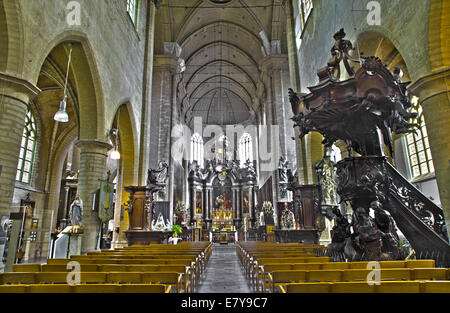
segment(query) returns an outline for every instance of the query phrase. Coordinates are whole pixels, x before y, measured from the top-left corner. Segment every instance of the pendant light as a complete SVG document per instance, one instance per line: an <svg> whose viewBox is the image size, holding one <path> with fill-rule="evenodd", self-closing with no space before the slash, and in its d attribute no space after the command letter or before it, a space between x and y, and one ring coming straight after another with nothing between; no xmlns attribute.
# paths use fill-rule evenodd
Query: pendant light
<svg viewBox="0 0 450 313"><path fill-rule="evenodd" d="M70 67L72 51L72 47L70 43L70 50L69 54L67 70L64 88L64 94L63 99L60 103L60 105L59 109L54 116L55 121L64 123L69 121L69 118L67 113L66 110L67 105L66 100L67 96L66 91L67 93L67 88L68 76Z"/></svg>

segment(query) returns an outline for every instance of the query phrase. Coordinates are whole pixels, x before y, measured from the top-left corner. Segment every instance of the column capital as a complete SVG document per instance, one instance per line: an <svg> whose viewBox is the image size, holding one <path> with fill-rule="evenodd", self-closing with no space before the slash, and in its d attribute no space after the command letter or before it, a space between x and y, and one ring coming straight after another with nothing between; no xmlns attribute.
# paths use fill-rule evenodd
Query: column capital
<svg viewBox="0 0 450 313"><path fill-rule="evenodd" d="M261 70L264 72L269 73L274 70L288 70L289 68L289 64L288 55L286 54L270 54L263 58L263 59L260 64Z"/></svg>
<svg viewBox="0 0 450 313"><path fill-rule="evenodd" d="M425 74L420 77L408 86L408 90L413 94L419 97L421 102L423 102L432 97L436 96L440 94L449 92L448 87L450 80L450 67L442 67L430 72Z"/></svg>
<svg viewBox="0 0 450 313"><path fill-rule="evenodd" d="M171 72L172 74L176 74L179 65L178 60L179 59L177 56L170 54L156 54L154 57L153 69L158 70L167 70Z"/></svg>
<svg viewBox="0 0 450 313"><path fill-rule="evenodd" d="M28 81L2 72L0 72L0 87L1 85L0 92L1 94L15 98L24 103L28 104L29 100L37 96L41 91L40 89Z"/></svg>
<svg viewBox="0 0 450 313"><path fill-rule="evenodd" d="M113 148L114 147L110 144L106 142L98 140L86 139L81 139L81 140L76 141L75 146L80 149L80 153L93 153L102 154L106 156L107 156L107 152Z"/></svg>

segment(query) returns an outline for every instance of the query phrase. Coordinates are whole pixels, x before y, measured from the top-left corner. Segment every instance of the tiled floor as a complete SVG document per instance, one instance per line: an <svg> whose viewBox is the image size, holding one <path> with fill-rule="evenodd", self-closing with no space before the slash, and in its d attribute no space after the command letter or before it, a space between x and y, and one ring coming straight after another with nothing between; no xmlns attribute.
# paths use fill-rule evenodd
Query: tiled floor
<svg viewBox="0 0 450 313"><path fill-rule="evenodd" d="M224 245L214 244L212 255L207 265L204 277L200 282L197 291L199 293L249 293L253 292L249 286L245 277L245 275L236 253L236 247L234 244Z"/></svg>

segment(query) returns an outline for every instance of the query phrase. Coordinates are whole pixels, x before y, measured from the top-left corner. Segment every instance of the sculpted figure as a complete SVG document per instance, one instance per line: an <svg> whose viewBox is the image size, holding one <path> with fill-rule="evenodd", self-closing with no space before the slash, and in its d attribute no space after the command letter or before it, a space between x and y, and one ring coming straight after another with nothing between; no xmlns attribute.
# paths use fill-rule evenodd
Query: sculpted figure
<svg viewBox="0 0 450 313"><path fill-rule="evenodd" d="M165 185L168 175L168 165L165 161L160 161L156 170L152 169L148 170L148 184L151 185L149 184Z"/></svg>
<svg viewBox="0 0 450 313"><path fill-rule="evenodd" d="M279 170L280 182L288 183L288 169L289 161L283 156L281 156L279 162Z"/></svg>
<svg viewBox="0 0 450 313"><path fill-rule="evenodd" d="M376 261L381 260L386 260L390 259L389 255L382 253L382 244L383 246L382 237L383 233L379 230L374 220L369 216L369 212L365 208L359 207L354 211L351 225L353 228L353 233L348 239L347 237L344 250L349 261L372 260Z"/></svg>
<svg viewBox="0 0 450 313"><path fill-rule="evenodd" d="M398 259L399 255L399 237L397 233L397 229L395 223L393 219L382 207L381 203L377 201L373 201L371 205L375 212L375 221L379 230L380 230L382 237L383 246L382 247L382 252L388 254L392 260Z"/></svg>
<svg viewBox="0 0 450 313"><path fill-rule="evenodd" d="M83 204L83 202L78 194L76 194L75 198L70 207L69 213L70 221L72 226L81 226Z"/></svg>

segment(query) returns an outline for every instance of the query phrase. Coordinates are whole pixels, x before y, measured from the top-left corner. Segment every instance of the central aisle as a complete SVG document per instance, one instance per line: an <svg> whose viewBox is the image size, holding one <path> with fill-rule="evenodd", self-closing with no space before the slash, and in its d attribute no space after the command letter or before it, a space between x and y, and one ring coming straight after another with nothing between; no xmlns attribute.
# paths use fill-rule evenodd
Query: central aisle
<svg viewBox="0 0 450 313"><path fill-rule="evenodd" d="M213 247L212 255L206 267L205 276L199 284L199 288L197 289L197 293L250 293L252 292L248 285L242 268L236 253L236 245L232 244L224 245L214 244Z"/></svg>

